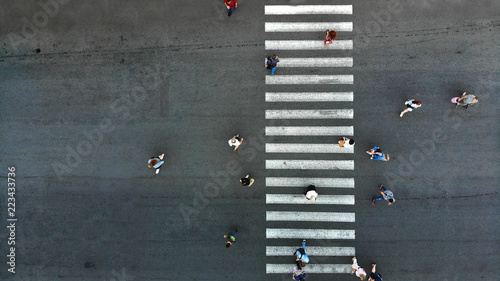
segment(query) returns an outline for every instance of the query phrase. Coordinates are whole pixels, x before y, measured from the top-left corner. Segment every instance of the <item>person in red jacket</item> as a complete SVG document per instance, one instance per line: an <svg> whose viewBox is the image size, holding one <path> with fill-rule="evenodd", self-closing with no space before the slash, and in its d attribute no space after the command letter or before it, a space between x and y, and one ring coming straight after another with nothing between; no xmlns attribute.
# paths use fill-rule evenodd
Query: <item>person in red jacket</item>
<svg viewBox="0 0 500 281"><path fill-rule="evenodd" d="M237 0L224 0L224 2L228 10L228 16L231 16L232 12L234 12L237 7Z"/></svg>

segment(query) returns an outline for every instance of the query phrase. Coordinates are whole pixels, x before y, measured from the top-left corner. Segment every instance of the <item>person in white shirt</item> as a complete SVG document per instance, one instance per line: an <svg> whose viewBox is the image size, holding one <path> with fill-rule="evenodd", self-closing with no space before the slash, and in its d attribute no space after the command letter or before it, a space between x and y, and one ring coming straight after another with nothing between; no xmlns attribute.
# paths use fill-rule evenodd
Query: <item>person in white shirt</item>
<svg viewBox="0 0 500 281"><path fill-rule="evenodd" d="M351 267L352 270L351 275L355 273L358 278L359 276L361 280L367 279L366 278L366 272L363 268L358 265L356 257L353 257L352 259L353 263Z"/></svg>
<svg viewBox="0 0 500 281"><path fill-rule="evenodd" d="M309 186L306 193L304 193L306 197L307 200L315 201L317 199L318 195L318 193L317 193L314 185L309 185Z"/></svg>
<svg viewBox="0 0 500 281"><path fill-rule="evenodd" d="M236 135L228 141L229 146L234 146L234 147L233 151L237 150L239 146L240 146L244 139L239 137L239 133L236 133Z"/></svg>
<svg viewBox="0 0 500 281"><path fill-rule="evenodd" d="M350 139L346 137L343 137L343 139L338 141L340 147L347 147L354 146L355 143L353 139Z"/></svg>
<svg viewBox="0 0 500 281"><path fill-rule="evenodd" d="M414 111L412 110L415 109L421 106L421 101L413 99L405 101L405 105L408 107L400 113L400 117L403 117L404 114L410 111Z"/></svg>

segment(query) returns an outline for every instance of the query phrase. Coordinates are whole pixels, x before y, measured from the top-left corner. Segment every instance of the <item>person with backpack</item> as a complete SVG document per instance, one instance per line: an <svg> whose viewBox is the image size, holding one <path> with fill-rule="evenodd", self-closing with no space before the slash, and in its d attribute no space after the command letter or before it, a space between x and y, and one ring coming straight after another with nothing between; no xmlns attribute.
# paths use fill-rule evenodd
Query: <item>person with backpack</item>
<svg viewBox="0 0 500 281"><path fill-rule="evenodd" d="M306 240L304 239L302 243L302 248L297 249L295 252L297 267L300 269L306 265L308 262L309 264L309 258L305 250L306 244Z"/></svg>

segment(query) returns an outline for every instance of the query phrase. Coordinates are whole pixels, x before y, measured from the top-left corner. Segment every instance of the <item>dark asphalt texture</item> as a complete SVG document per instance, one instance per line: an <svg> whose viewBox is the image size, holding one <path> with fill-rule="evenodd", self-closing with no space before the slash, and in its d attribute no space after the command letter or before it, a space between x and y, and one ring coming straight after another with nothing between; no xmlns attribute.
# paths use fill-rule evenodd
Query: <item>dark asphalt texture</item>
<svg viewBox="0 0 500 281"><path fill-rule="evenodd" d="M355 241L308 241L308 245L355 246L359 264L367 269L374 261L385 280L497 280L500 273L498 197L499 182L499 118L494 101L499 89L500 4L496 1L337 1L239 1L239 9L228 19L222 0L174 1L61 0L46 13L36 1L0 1L0 167L3 186L1 190L0 280L291 280L291 274L265 274L265 263L293 263L292 257L265 257L265 245L288 245L290 241L265 241L265 227L282 227L287 225L265 221L265 194L277 190L265 190L265 176L355 177L355 190L337 190L338 194L355 194L355 206L339 206L338 211L355 211L355 224L332 223L325 228L355 228ZM354 85L289 86L289 91L355 91L353 104L315 104L316 108L354 108L355 120L335 120L335 125L355 125L355 171L265 171L265 141L304 142L311 141L336 142L336 138L265 138L264 127L271 124L310 125L306 120L272 122L264 119L264 110L283 106L264 102L264 93L277 88L265 85L264 57L275 53L282 57L353 56L354 69L277 69L277 74L354 74ZM320 39L324 34L306 33L265 34L264 21L353 21L354 32L339 32L339 39L353 39L355 50L323 53L311 51L265 51L264 39ZM264 17L264 4L353 4L353 15ZM16 275L8 273L7 167L16 167ZM381 183L393 190L397 202L392 206L370 204ZM465 91L477 95L481 101L467 110L453 106L449 100ZM391 162L371 162L365 151L375 144L391 155ZM165 164L158 175L146 167L148 158L165 152ZM307 280L357 280L348 274L310 274ZM422 99L422 107L399 118L406 98ZM237 130L245 140L236 153L228 147L227 141ZM235 245L226 250L222 236L237 228L239 232ZM311 258L311 262L348 264L350 257ZM249 171L257 181L251 188L242 188L238 179ZM331 155L303 155L302 159L331 159ZM288 109L307 108L311 105L289 103ZM332 120L313 120L314 125L332 125ZM324 228L318 223L304 223L304 228ZM397 13L388 13L390 4L400 8ZM287 160L296 155L279 155ZM297 210L308 210L307 206L297 206ZM350 157L335 155L336 160Z"/></svg>

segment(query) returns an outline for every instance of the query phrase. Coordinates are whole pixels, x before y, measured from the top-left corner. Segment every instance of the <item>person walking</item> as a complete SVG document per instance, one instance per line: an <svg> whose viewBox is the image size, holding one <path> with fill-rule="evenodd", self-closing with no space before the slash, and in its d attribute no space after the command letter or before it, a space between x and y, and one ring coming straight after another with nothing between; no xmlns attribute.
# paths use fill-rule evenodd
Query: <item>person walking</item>
<svg viewBox="0 0 500 281"><path fill-rule="evenodd" d="M333 43L333 41L337 36L337 32L332 30L333 31L327 30L324 39L324 45L329 45Z"/></svg>
<svg viewBox="0 0 500 281"><path fill-rule="evenodd" d="M298 268L300 269L306 265L308 262L309 264L309 258L305 250L306 246L306 240L304 239L302 243L302 248L299 248L295 251L296 261Z"/></svg>
<svg viewBox="0 0 500 281"><path fill-rule="evenodd" d="M372 264L372 270L369 278L368 281L383 281L382 277L381 275L376 273L376 264L374 264L376 263Z"/></svg>
<svg viewBox="0 0 500 281"><path fill-rule="evenodd" d="M318 194L314 185L309 185L307 190L304 194L307 200L315 201L317 199L318 195Z"/></svg>
<svg viewBox="0 0 500 281"><path fill-rule="evenodd" d="M405 101L405 105L408 107L400 113L400 117L403 117L404 114L408 112L413 111L413 109L419 108L421 105L422 104L421 101L413 99Z"/></svg>
<svg viewBox="0 0 500 281"><path fill-rule="evenodd" d="M389 154L386 154L381 151L379 147L375 146L370 150L365 152L372 156L370 158L371 160L380 161L389 161L390 159L390 158Z"/></svg>
<svg viewBox="0 0 500 281"><path fill-rule="evenodd" d="M229 146L234 146L233 152L234 151L236 151L243 141L243 138L240 138L240 137L239 133L236 133L228 142Z"/></svg>
<svg viewBox="0 0 500 281"><path fill-rule="evenodd" d="M231 16L232 12L234 12L236 10L237 6L237 0L224 0L224 4L226 5L228 12L228 16Z"/></svg>
<svg viewBox="0 0 500 281"><path fill-rule="evenodd" d="M292 276L293 280L300 281L304 281L306 276L306 274L304 270L297 267L294 267L293 274Z"/></svg>
<svg viewBox="0 0 500 281"><path fill-rule="evenodd" d="M154 168L156 169L155 173L158 174L160 170L160 168L164 163L164 161L162 161L164 157L164 154L162 154L156 157L152 157L148 162L148 167L150 168Z"/></svg>
<svg viewBox="0 0 500 281"><path fill-rule="evenodd" d="M366 278L366 272L363 268L358 265L356 257L353 257L352 259L353 263L351 267L352 270L351 275L355 273L358 278L359 276L361 280L365 280Z"/></svg>
<svg viewBox="0 0 500 281"><path fill-rule="evenodd" d="M350 139L346 137L343 137L343 139L338 141L340 147L347 147L354 146L355 143L353 139Z"/></svg>
<svg viewBox="0 0 500 281"><path fill-rule="evenodd" d="M468 93L464 92L457 102L457 105L463 105L463 107L467 109L469 106L474 104L478 102L478 97L475 97L477 96L470 94L466 94Z"/></svg>
<svg viewBox="0 0 500 281"><path fill-rule="evenodd" d="M387 201L388 201L388 205L389 205L393 204L396 200L395 201L393 193L392 191L387 189L385 186L381 185L381 187L379 188L381 195L373 199L372 204L375 205L377 200L378 201L383 199Z"/></svg>
<svg viewBox="0 0 500 281"><path fill-rule="evenodd" d="M250 178L250 174L247 174L245 177L240 179L240 181L243 187L244 186L250 186L254 183L254 179L252 178Z"/></svg>
<svg viewBox="0 0 500 281"><path fill-rule="evenodd" d="M271 75L274 75L275 71L276 68L279 61L279 57L273 54L273 56L267 58L266 67L267 69L271 69Z"/></svg>
<svg viewBox="0 0 500 281"><path fill-rule="evenodd" d="M226 239L227 239L226 246L226 248L228 248L235 242L235 238L238 234L237 229L234 233L222 236Z"/></svg>

